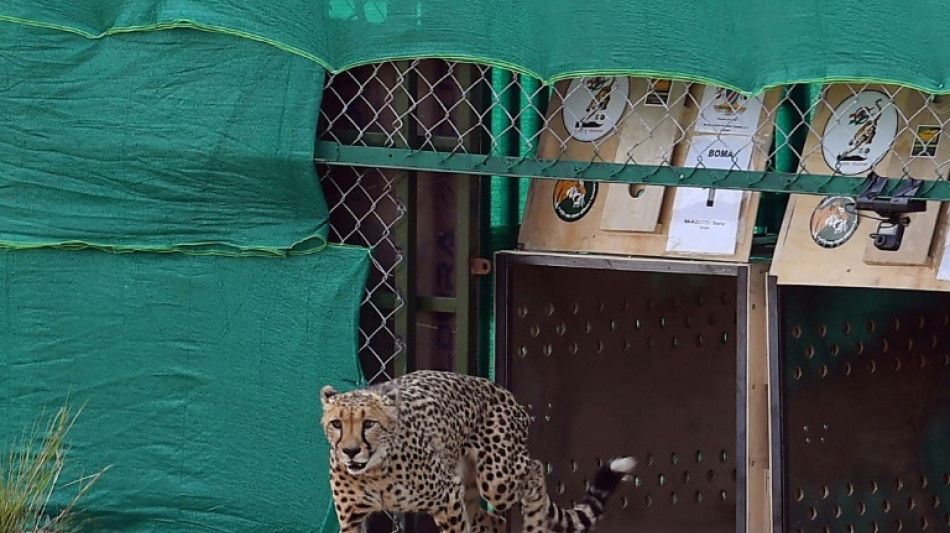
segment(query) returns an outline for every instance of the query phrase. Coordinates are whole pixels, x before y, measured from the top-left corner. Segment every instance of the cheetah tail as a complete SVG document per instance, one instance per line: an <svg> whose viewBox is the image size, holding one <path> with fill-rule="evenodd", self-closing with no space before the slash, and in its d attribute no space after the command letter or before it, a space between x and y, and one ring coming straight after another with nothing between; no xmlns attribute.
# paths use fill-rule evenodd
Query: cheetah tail
<svg viewBox="0 0 950 533"><path fill-rule="evenodd" d="M547 514L552 530L558 533L581 533L591 529L604 512L606 502L616 489L620 482L632 479L631 475L636 465L636 460L632 457L623 457L614 459L600 467L584 498L571 509L563 509L549 499L547 510Z"/></svg>

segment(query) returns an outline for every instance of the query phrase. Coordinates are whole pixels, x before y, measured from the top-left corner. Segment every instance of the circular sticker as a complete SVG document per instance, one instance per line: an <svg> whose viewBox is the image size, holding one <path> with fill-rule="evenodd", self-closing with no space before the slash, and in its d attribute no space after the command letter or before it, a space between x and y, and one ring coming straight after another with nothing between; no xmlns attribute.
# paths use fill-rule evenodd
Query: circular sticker
<svg viewBox="0 0 950 533"><path fill-rule="evenodd" d="M555 185L553 200L554 209L558 217L567 222L573 222L582 218L591 209L597 193L598 183L593 181L573 180L558 180Z"/></svg>
<svg viewBox="0 0 950 533"><path fill-rule="evenodd" d="M882 92L869 90L861 92L846 99L834 110L822 134L821 144L825 161L830 168L842 174L851 175L863 173L874 167L891 148L897 133L898 113L890 98Z"/></svg>
<svg viewBox="0 0 950 533"><path fill-rule="evenodd" d="M855 198L843 196L828 196L821 200L813 212L810 223L811 235L816 244L825 248L834 248L840 246L849 240L856 232L859 222L859 217L855 207Z"/></svg>
<svg viewBox="0 0 950 533"><path fill-rule="evenodd" d="M629 78L587 77L572 80L563 101L562 116L566 130L575 139L586 142L597 140L614 129L626 106L629 95Z"/></svg>

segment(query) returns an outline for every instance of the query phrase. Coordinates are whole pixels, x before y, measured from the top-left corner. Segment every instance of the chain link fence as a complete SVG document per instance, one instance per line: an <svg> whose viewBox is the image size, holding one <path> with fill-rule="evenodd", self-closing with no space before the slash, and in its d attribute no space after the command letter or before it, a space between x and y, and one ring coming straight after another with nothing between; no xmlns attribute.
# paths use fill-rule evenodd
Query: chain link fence
<svg viewBox="0 0 950 533"><path fill-rule="evenodd" d="M406 306L405 288L398 279L407 262L398 235L407 232L412 211L407 207L408 170L634 183L818 194L843 194L857 197L867 189L869 172L888 178L884 193L912 183L918 197L950 200L950 189L945 188L950 145L943 139L950 115L950 98L929 96L913 89L877 84L804 85L774 88L752 97L724 88L672 80L598 77L565 80L546 86L516 73L485 66L438 60L418 60L367 65L327 77L317 141L317 157L331 209L332 240L374 247L374 271L367 289L361 331L361 353L368 376L373 381L393 377L405 349L397 319ZM565 188L565 202L572 202L580 189Z"/></svg>

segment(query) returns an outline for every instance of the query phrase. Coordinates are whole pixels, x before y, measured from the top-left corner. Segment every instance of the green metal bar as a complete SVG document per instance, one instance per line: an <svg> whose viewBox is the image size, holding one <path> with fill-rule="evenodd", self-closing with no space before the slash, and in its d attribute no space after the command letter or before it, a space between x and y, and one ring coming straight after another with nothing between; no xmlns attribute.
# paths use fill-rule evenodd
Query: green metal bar
<svg viewBox="0 0 950 533"><path fill-rule="evenodd" d="M417 209L416 194L416 168L402 168L405 172L400 173L395 183L396 192L405 207L405 217L394 229L395 243L402 256L402 262L394 273L394 286L404 301L404 308L394 316L394 331L398 338L402 340L402 349L396 357L393 366L394 376L404 375L415 367L410 355L415 353L417 291L416 286L416 213ZM417 75L414 70L409 68L410 62L398 62L396 68L403 72L408 72L405 82L405 91L398 91L394 99L394 106L396 110L410 109L409 95L417 94ZM417 123L413 113L408 113L403 129L406 139L414 139L417 131ZM411 146L400 149L406 152L415 147Z"/></svg>
<svg viewBox="0 0 950 533"><path fill-rule="evenodd" d="M315 148L315 161L321 164L416 170L422 169L463 174L487 174L500 176L557 179L586 179L604 182L696 187L826 195L857 195L864 189L864 178L858 177L803 174L773 171L744 171L614 163L540 160L487 155L455 154L388 148L345 146L330 142L318 141ZM916 197L936 201L950 201L950 181L944 180L925 181ZM890 195L903 180L899 178L890 178L881 196Z"/></svg>
<svg viewBox="0 0 950 533"><path fill-rule="evenodd" d="M455 297L419 296L417 299L417 305L416 309L419 311L426 311L440 313L456 313L457 309L457 300Z"/></svg>

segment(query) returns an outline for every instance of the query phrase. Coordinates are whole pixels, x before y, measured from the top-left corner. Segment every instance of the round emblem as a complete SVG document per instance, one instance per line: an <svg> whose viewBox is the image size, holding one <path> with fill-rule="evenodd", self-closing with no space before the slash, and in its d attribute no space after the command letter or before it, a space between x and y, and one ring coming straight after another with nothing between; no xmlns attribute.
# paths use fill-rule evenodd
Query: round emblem
<svg viewBox="0 0 950 533"><path fill-rule="evenodd" d="M829 196L822 199L816 207L811 217L810 226L812 238L818 245L827 248L834 248L840 246L849 240L856 231L859 224L859 217L855 207L855 201L852 197L838 196Z"/></svg>
<svg viewBox="0 0 950 533"><path fill-rule="evenodd" d="M558 180L555 185L553 199L554 210L559 218L567 222L573 222L582 218L591 209L597 193L598 183L593 181L573 180Z"/></svg>
<svg viewBox="0 0 950 533"><path fill-rule="evenodd" d="M590 77L573 79L564 98L562 116L566 130L574 138L580 141L589 142L601 138L615 128L626 106L629 95L629 78Z"/></svg>
<svg viewBox="0 0 950 533"><path fill-rule="evenodd" d="M897 133L898 121L898 113L890 98L882 92L869 90L861 92L846 99L834 110L823 132L821 141L824 159L830 168L842 174L851 175L863 173L874 167L891 148Z"/></svg>

